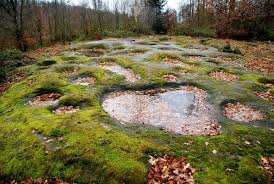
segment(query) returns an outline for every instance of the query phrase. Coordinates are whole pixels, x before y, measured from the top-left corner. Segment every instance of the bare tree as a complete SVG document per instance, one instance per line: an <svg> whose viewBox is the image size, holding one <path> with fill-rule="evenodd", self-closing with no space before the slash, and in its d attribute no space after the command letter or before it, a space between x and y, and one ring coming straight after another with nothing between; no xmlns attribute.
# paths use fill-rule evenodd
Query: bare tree
<svg viewBox="0 0 274 184"><path fill-rule="evenodd" d="M6 29L14 33L16 38L17 45L21 50L25 50L24 44L23 41L23 33L24 29L23 16L24 7L26 4L25 0L1 0L0 3L0 8L6 13L8 17L7 21L12 24L8 24L6 28Z"/></svg>

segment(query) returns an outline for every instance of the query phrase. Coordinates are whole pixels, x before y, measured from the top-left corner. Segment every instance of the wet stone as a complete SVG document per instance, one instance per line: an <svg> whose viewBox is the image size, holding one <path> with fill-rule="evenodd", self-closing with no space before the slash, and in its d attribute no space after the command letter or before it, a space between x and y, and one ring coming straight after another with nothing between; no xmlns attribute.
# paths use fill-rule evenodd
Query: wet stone
<svg viewBox="0 0 274 184"><path fill-rule="evenodd" d="M98 64L97 67L99 67L103 69L108 70L119 75L120 75L124 76L127 82L137 82L140 78L140 76L134 73L132 70L126 69L122 67L121 66L114 63L100 63L102 64Z"/></svg>
<svg viewBox="0 0 274 184"><path fill-rule="evenodd" d="M95 78L89 77L80 77L82 78L78 78L72 81L73 84L81 85L86 86L91 86L95 84L96 80Z"/></svg>
<svg viewBox="0 0 274 184"><path fill-rule="evenodd" d="M30 101L29 102L30 105L34 106L38 106L38 107L54 105L58 103L59 101L59 99L62 95L55 93L47 93L49 94L45 94L38 96L37 96Z"/></svg>
<svg viewBox="0 0 274 184"><path fill-rule="evenodd" d="M44 143L45 149L45 153L57 151L57 150L61 149L62 145L61 147L62 137L56 138L51 138L47 137L41 133L34 130L33 129L32 133L43 145Z"/></svg>
<svg viewBox="0 0 274 184"><path fill-rule="evenodd" d="M103 103L104 110L117 120L126 124L145 124L154 126L177 134L188 135L216 135L220 133L220 126L213 117L211 110L211 106L206 102L206 92L197 88L189 86L184 86L173 89L174 88L167 88L155 90L139 91L134 91L114 92L106 97Z"/></svg>

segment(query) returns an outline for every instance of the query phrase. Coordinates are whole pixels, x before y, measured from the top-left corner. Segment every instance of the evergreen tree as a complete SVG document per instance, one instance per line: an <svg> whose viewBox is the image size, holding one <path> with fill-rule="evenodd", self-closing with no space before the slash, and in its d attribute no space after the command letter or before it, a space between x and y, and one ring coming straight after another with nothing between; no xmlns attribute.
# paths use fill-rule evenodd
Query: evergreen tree
<svg viewBox="0 0 274 184"><path fill-rule="evenodd" d="M163 9L167 2L167 0L147 0L147 5L152 13L152 17L151 17L153 20L152 29L155 33L159 34L164 33L166 32L163 20Z"/></svg>

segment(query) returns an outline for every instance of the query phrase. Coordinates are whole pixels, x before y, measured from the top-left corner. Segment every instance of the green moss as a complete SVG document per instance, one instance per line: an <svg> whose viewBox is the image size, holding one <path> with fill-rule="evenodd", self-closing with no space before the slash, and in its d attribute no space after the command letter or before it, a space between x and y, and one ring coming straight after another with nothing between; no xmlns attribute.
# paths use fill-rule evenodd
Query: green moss
<svg viewBox="0 0 274 184"><path fill-rule="evenodd" d="M253 158L251 157L253 156L246 156L240 160L239 165L239 172L242 176L242 179L246 181L250 181L247 183L269 183L268 179L267 179L266 175L262 169L257 166L259 165L258 161Z"/></svg>
<svg viewBox="0 0 274 184"><path fill-rule="evenodd" d="M148 51L148 49L138 48L131 48L131 49L119 51L114 53L114 54L118 55L133 54L140 54L144 53Z"/></svg>
<svg viewBox="0 0 274 184"><path fill-rule="evenodd" d="M56 71L61 73L67 71L73 70L77 70L80 68L74 65L64 65L62 66L58 66L56 67Z"/></svg>
<svg viewBox="0 0 274 184"><path fill-rule="evenodd" d="M259 82L263 84L274 84L274 79L272 78L262 77L258 79L258 83Z"/></svg>
<svg viewBox="0 0 274 184"><path fill-rule="evenodd" d="M92 102L91 102L90 98L85 97L78 95L70 95L68 96L62 97L60 100L59 104L62 106L75 106L86 105L84 106L88 105L91 105Z"/></svg>
<svg viewBox="0 0 274 184"><path fill-rule="evenodd" d="M95 61L101 63L114 62L118 59L115 58L107 57L103 57L99 58Z"/></svg>
<svg viewBox="0 0 274 184"><path fill-rule="evenodd" d="M65 132L59 129L55 128L54 130L53 128L49 134L51 137L60 137L64 136L65 133L63 133Z"/></svg>
<svg viewBox="0 0 274 184"><path fill-rule="evenodd" d="M106 45L102 44L82 44L82 45L74 49L74 50L87 49L92 49L90 50L98 49L107 50L108 49Z"/></svg>
<svg viewBox="0 0 274 184"><path fill-rule="evenodd" d="M175 59L179 60L182 59L175 54L163 53L159 53L161 54L157 54L149 56L148 60L147 58L146 61L157 62L162 62L160 61L167 58L170 59Z"/></svg>
<svg viewBox="0 0 274 184"><path fill-rule="evenodd" d="M57 62L53 60L47 60L43 61L37 64L40 66L48 66L56 64Z"/></svg>
<svg viewBox="0 0 274 184"><path fill-rule="evenodd" d="M54 58L60 62L58 63L67 64L77 64L86 63L90 62L90 59L88 57L76 56L62 56Z"/></svg>
<svg viewBox="0 0 274 184"><path fill-rule="evenodd" d="M123 50L127 48L127 46L123 45L123 44L118 42L117 44L116 42L112 44L113 50Z"/></svg>

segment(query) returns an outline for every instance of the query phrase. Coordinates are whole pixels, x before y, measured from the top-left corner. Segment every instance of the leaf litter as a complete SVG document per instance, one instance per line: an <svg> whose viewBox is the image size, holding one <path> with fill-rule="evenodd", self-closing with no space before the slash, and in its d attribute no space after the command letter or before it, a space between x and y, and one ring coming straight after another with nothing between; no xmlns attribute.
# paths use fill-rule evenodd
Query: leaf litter
<svg viewBox="0 0 274 184"><path fill-rule="evenodd" d="M183 157L181 158L177 158L166 156L162 158L161 157L157 158L150 156L149 163L150 163L150 167L148 175L148 179L147 184L195 184L194 178L193 177L194 172L195 174L195 169L193 169L187 161L187 159Z"/></svg>
<svg viewBox="0 0 274 184"><path fill-rule="evenodd" d="M33 106L45 106L54 105L58 103L59 99L62 95L55 93L48 93L50 94L45 94L38 96L36 96L33 100L29 101L29 104Z"/></svg>
<svg viewBox="0 0 274 184"><path fill-rule="evenodd" d="M254 109L247 106L243 105L238 102L236 104L230 103L226 104L224 108L224 115L228 118L235 121L246 122L250 122L262 120L265 118L265 115L258 111Z"/></svg>

